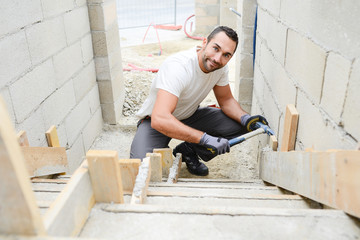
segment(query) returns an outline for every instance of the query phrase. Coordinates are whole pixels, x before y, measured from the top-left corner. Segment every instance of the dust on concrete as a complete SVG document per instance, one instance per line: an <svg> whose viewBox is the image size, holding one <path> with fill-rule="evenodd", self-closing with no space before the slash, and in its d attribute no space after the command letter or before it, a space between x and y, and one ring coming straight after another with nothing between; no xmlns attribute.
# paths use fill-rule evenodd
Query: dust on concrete
<svg viewBox="0 0 360 240"><path fill-rule="evenodd" d="M123 116L117 125L105 125L102 132L94 142L92 149L99 149L114 150L118 151L119 158L126 159L130 157L130 148L133 137L136 131L136 127L137 119L135 115L148 95L152 80L156 74L148 71L124 71L124 79L126 95L123 110ZM257 151L251 139L231 148L231 152L227 154L219 156L206 163L209 169L209 175L201 178L219 179L223 178L236 179L249 179L258 178L258 168L256 160ZM127 64L132 64L141 68L159 68L162 62L169 56L177 52L191 48L202 44L201 41L185 38L161 43L162 54L158 55L160 48L158 43L146 44L135 46L125 47L121 49L123 68L132 68ZM179 176L181 178L196 178L197 176L190 174L186 169L186 164L183 162ZM203 101L202 105L206 105L216 103L213 93L210 93L208 97ZM182 141L172 139L169 145L172 149Z"/></svg>

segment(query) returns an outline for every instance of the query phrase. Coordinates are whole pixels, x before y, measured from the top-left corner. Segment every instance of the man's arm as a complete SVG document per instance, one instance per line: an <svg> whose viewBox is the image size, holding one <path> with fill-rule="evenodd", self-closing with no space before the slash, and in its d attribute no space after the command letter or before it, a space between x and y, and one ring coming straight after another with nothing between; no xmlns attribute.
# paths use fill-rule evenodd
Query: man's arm
<svg viewBox="0 0 360 240"><path fill-rule="evenodd" d="M201 138L204 133L198 130L192 128L184 124L175 118L172 114L176 107L178 100L176 96L164 90L159 89L154 107L152 112L151 119L151 127L169 137L178 139L193 143L199 143Z"/></svg>
<svg viewBox="0 0 360 240"><path fill-rule="evenodd" d="M225 114L229 117L235 120L240 123L241 123L241 116L248 114L248 113L244 111L240 105L235 99L232 94L229 85L223 86L218 86L216 85L213 89L215 95L220 107Z"/></svg>

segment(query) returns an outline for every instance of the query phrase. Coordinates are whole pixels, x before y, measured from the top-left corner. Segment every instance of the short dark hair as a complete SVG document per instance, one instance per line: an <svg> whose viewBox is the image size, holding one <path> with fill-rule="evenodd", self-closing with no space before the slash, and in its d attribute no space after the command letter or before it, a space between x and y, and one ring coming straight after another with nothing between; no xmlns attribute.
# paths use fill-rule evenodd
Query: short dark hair
<svg viewBox="0 0 360 240"><path fill-rule="evenodd" d="M210 42L213 37L220 32L224 32L229 38L233 40L236 44L234 52L236 51L238 43L238 36L236 32L231 28L226 26L218 26L209 34L207 38L207 42Z"/></svg>

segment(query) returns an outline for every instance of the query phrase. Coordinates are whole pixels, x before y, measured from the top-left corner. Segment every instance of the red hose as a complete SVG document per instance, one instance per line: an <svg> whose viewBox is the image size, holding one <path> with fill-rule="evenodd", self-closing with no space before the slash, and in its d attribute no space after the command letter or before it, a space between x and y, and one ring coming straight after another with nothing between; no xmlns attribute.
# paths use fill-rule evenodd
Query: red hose
<svg viewBox="0 0 360 240"><path fill-rule="evenodd" d="M194 14L190 16L185 20L184 27L184 31L187 37L191 38L192 39L199 40L203 40L206 38L202 37L192 36L187 33L186 28L187 21L191 18L195 16L195 14Z"/></svg>

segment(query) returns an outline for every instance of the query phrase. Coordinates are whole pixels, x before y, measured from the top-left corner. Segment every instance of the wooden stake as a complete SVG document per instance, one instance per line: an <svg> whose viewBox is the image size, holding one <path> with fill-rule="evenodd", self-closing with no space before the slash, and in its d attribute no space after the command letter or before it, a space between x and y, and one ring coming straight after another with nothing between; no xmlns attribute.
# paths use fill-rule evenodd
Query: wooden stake
<svg viewBox="0 0 360 240"><path fill-rule="evenodd" d="M150 157L145 157L147 158L144 158L140 166L138 175L137 176L131 200L131 204L141 204L145 203L149 184L151 176L151 166Z"/></svg>
<svg viewBox="0 0 360 240"><path fill-rule="evenodd" d="M120 167L118 161L118 154L116 151L96 150L89 150L86 155L88 162L90 175L95 197L96 202L115 203L124 203L123 194L123 188Z"/></svg>
<svg viewBox="0 0 360 240"><path fill-rule="evenodd" d="M0 225L0 232L3 234L24 235L29 236L46 235L45 229L36 202L34 194L32 191L28 173L20 147L16 138L16 134L2 98L0 96L0 180L1 184L0 197L1 204Z"/></svg>
<svg viewBox="0 0 360 240"><path fill-rule="evenodd" d="M276 137L273 135L271 135L269 139L269 145L272 149L273 151L277 151L278 146L278 142Z"/></svg>
<svg viewBox="0 0 360 240"><path fill-rule="evenodd" d="M17 135L17 139L20 146L24 147L28 147L29 145L29 144L26 132L24 131L20 131Z"/></svg>
<svg viewBox="0 0 360 240"><path fill-rule="evenodd" d="M53 127L52 125L46 133L45 132L48 144L49 147L60 147L59 139L58 136L57 131L55 126L53 124Z"/></svg>
<svg viewBox="0 0 360 240"><path fill-rule="evenodd" d="M141 164L141 160L139 159L120 159L119 162L123 187L123 192L126 194L132 194L135 183L136 177L138 173L139 169L139 167Z"/></svg>
<svg viewBox="0 0 360 240"><path fill-rule="evenodd" d="M167 177L168 177L169 173L169 170L173 163L172 150L171 148L160 148L158 149L154 149L153 152L156 153L160 153L162 156L161 160L162 162L162 176Z"/></svg>
<svg viewBox="0 0 360 240"><path fill-rule="evenodd" d="M286 108L285 118L284 123L284 130L281 145L281 151L290 151L295 149L295 144L296 136L298 121L299 114L294 105L292 104L288 104Z"/></svg>
<svg viewBox="0 0 360 240"><path fill-rule="evenodd" d="M147 152L146 157L150 157L151 167L151 177L150 182L162 182L162 160L161 162L162 155L159 153L148 153Z"/></svg>

